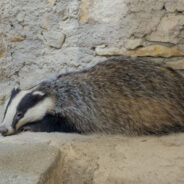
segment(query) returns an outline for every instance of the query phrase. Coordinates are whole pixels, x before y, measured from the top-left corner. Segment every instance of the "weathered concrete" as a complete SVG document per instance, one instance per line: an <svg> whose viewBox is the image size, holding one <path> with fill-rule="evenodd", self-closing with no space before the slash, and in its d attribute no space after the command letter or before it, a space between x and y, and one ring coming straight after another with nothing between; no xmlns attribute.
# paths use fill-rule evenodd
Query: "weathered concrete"
<svg viewBox="0 0 184 184"><path fill-rule="evenodd" d="M6 137L0 137L0 183L5 184L9 183L14 184L30 183L49 184L106 184L140 184L148 184L168 183L180 184L184 183L183 173L184 161L183 162L184 154L184 134L179 134L160 137L135 137L113 136L101 136L97 135L85 136L74 134L50 133L22 133L21 135Z"/></svg>

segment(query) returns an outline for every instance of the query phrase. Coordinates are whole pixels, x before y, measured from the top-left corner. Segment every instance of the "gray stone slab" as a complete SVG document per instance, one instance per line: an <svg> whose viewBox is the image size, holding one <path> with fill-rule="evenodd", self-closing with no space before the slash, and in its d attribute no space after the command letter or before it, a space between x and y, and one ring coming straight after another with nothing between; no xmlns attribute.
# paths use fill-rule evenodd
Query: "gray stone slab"
<svg viewBox="0 0 184 184"><path fill-rule="evenodd" d="M55 165L58 158L59 153L57 149L51 146L49 146L45 144L33 144L29 143L25 144L19 144L13 143L15 144L5 143L0 143L0 184L35 184L42 182L47 178L46 176L49 171L50 173L50 169Z"/></svg>

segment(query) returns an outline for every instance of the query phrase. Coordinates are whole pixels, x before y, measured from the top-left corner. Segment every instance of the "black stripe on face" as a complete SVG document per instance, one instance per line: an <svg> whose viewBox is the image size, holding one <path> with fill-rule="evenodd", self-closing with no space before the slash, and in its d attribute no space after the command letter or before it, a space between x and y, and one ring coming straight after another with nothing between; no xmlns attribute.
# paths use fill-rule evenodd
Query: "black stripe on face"
<svg viewBox="0 0 184 184"><path fill-rule="evenodd" d="M15 97L20 91L20 89L18 88L16 89L14 88L11 93L11 95L7 105L5 109L4 115L3 118L3 122L4 120L4 119L6 115L8 108L10 105L12 101Z"/></svg>
<svg viewBox="0 0 184 184"><path fill-rule="evenodd" d="M20 119L24 117L25 114L28 110L29 109L33 107L45 98L46 95L42 96L38 95L33 95L33 93L29 93L25 95L20 102L17 107L17 111L12 124L12 126L15 130L16 125Z"/></svg>

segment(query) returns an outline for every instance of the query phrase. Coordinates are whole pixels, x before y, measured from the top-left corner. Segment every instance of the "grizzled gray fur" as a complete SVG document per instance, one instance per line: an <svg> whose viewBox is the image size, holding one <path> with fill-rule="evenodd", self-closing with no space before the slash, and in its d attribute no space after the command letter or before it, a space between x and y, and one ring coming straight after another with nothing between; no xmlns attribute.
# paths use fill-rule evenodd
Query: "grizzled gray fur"
<svg viewBox="0 0 184 184"><path fill-rule="evenodd" d="M152 133L156 134L180 131L184 131L184 78L173 69L157 64L151 62L139 60L132 60L124 58L114 58L97 65L87 70L72 73L62 74L52 81L45 81L38 86L38 90L44 91L50 95L53 95L56 99L56 106L53 113L66 118L69 123L82 133L100 132L112 134L122 133L129 135L149 134Z"/></svg>
<svg viewBox="0 0 184 184"><path fill-rule="evenodd" d="M21 102L20 108L25 106L34 108L39 103L35 101L31 103L30 99L35 99L35 95L42 95L37 100L41 99L42 101L46 98L52 99L54 103L53 109L41 119L35 122L24 122L24 128L33 131L49 131L76 132L85 134L90 133L123 134L128 135L136 135L159 134L184 131L184 78L177 71L162 65L139 59L132 60L129 58L118 57L120 58L113 58L98 64L91 68L85 70L58 75L51 79L44 81L31 89L24 99L29 101L28 106L25 102ZM11 130L11 134L21 129L16 127L18 120L14 122L14 126ZM7 135L7 128L3 127L1 133ZM24 116L21 112L18 112L18 119ZM14 96L20 91L14 91Z"/></svg>

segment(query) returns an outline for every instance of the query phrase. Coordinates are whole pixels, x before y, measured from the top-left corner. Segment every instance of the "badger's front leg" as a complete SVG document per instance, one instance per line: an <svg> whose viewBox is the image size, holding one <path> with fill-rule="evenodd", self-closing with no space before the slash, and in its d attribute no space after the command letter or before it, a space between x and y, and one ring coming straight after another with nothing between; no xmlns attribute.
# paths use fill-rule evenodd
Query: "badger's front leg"
<svg viewBox="0 0 184 184"><path fill-rule="evenodd" d="M46 115L42 120L36 122L30 123L27 124L20 129L20 131L24 131L39 132L75 132L80 133L75 127L75 126L70 123L64 118L60 117L56 115L54 115L48 114L50 115Z"/></svg>

